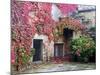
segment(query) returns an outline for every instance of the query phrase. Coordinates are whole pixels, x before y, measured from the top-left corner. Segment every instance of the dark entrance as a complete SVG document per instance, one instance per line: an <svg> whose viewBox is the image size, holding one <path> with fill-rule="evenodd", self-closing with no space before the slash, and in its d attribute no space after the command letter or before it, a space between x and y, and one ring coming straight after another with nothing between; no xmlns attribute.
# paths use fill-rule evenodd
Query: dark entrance
<svg viewBox="0 0 100 75"><path fill-rule="evenodd" d="M63 35L65 40L70 39L68 38L72 37L73 33L73 30L66 28L64 28L63 31Z"/></svg>
<svg viewBox="0 0 100 75"><path fill-rule="evenodd" d="M33 42L33 48L35 48L35 53L33 57L33 61L40 61L41 60L42 50L42 46L43 40L41 39L34 39Z"/></svg>
<svg viewBox="0 0 100 75"><path fill-rule="evenodd" d="M70 52L70 41L73 35L73 30L66 28L64 28L63 31L63 36L64 48L64 56L69 56Z"/></svg>

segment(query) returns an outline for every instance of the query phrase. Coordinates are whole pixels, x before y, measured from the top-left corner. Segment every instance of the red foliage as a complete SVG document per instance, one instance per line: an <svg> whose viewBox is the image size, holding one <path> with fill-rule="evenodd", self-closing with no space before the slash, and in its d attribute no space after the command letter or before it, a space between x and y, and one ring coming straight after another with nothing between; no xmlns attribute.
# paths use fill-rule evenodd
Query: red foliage
<svg viewBox="0 0 100 75"><path fill-rule="evenodd" d="M75 4L59 4L58 7L60 9L63 14L67 15L72 12L76 11L77 7L77 5Z"/></svg>
<svg viewBox="0 0 100 75"><path fill-rule="evenodd" d="M36 31L36 25L40 24L44 26L43 27L44 31L43 29L44 34L48 34L48 35L52 32L52 28L48 28L48 27L52 27L51 24L52 26L54 22L51 18L51 13L50 15L51 8L51 4L43 4L45 3L41 4L43 3L30 2L26 1L28 2L12 1L11 16L11 21L12 25L11 23L12 39L12 60L15 61L16 61L16 55L19 59L18 65L19 64L22 62L23 62L21 56L19 55L21 54L16 52L16 48L24 48L26 51L26 55L29 55L30 54L30 50L32 41L32 39ZM34 12L35 16L34 14L34 17L31 17L29 14L30 12ZM14 63L13 61L12 63Z"/></svg>
<svg viewBox="0 0 100 75"><path fill-rule="evenodd" d="M19 59L19 60L18 64L22 64L22 62L23 62L19 51L19 55L18 53L17 55L16 48L24 48L26 52L25 51L26 55L30 55L30 51L32 40L33 37L37 30L36 31L36 26L38 25L42 25L43 29L42 27L43 30L42 30L44 34L48 35L51 40L52 38L52 36L50 36L54 27L55 27L55 22L56 21L52 20L51 13L51 5L53 4L47 3L39 3L35 2L23 1L15 1L13 0L11 3L11 23L12 39L12 46L11 44L12 52L12 62L13 64L16 60L16 55ZM59 7L62 11L62 13L65 13L63 14L74 11L76 10L76 5L58 5ZM32 12L31 16L30 14L29 16L30 12ZM78 23L74 22L72 23L76 24Z"/></svg>

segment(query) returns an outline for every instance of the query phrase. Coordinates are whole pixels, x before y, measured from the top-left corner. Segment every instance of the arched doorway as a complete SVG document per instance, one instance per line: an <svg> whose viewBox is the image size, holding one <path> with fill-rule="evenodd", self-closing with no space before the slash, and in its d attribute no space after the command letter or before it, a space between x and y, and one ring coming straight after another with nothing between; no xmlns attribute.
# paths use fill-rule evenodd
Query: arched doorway
<svg viewBox="0 0 100 75"><path fill-rule="evenodd" d="M72 39L73 35L73 30L66 28L64 28L63 31L63 36L64 48L64 56L70 55L69 54L70 46L70 40Z"/></svg>
<svg viewBox="0 0 100 75"><path fill-rule="evenodd" d="M56 45L56 47L54 44L54 54L58 54L59 58L62 53L63 57L67 57L69 61L70 53L70 40L77 36L77 38L81 35L80 31L81 33L82 29L84 29L83 25L78 21L72 18L68 17L62 17L64 18L60 18L60 20L54 29L53 33L54 35L54 41Z"/></svg>

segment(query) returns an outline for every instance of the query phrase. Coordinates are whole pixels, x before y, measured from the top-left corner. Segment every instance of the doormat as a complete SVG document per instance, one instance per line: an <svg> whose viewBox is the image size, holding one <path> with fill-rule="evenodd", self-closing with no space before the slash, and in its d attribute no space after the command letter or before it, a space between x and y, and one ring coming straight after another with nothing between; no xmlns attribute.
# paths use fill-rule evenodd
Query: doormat
<svg viewBox="0 0 100 75"><path fill-rule="evenodd" d="M31 74L36 73L55 72L71 71L86 70L92 70L96 69L96 6L92 5L71 4L63 3L49 3L45 2L25 1L21 1L11 0L11 72L13 75L18 74Z"/></svg>

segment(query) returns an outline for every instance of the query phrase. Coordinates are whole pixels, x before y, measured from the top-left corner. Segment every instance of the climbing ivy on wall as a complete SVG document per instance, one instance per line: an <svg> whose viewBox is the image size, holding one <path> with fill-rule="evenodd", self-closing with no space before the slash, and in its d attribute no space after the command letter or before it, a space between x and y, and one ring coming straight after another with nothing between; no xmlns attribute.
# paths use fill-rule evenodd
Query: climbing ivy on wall
<svg viewBox="0 0 100 75"><path fill-rule="evenodd" d="M57 24L57 22L56 22L52 19L51 12L52 9L51 8L52 4L50 3L42 3L26 1L18 1L12 0L11 3L11 43L12 41L11 48L11 58L12 64L15 64L18 70L22 65L29 63L29 62L31 55L30 56L31 52L30 50L31 50L32 39L37 31L38 34L38 28L36 27L40 26L42 30L41 29L42 34L46 35L50 38L48 39L54 38L50 35L53 35L51 34L53 30ZM77 9L75 8L78 6L74 5L63 5L65 6L58 4L58 8L61 9L63 15L63 12L65 15L65 10L70 10L66 13L71 12L72 12Z"/></svg>

